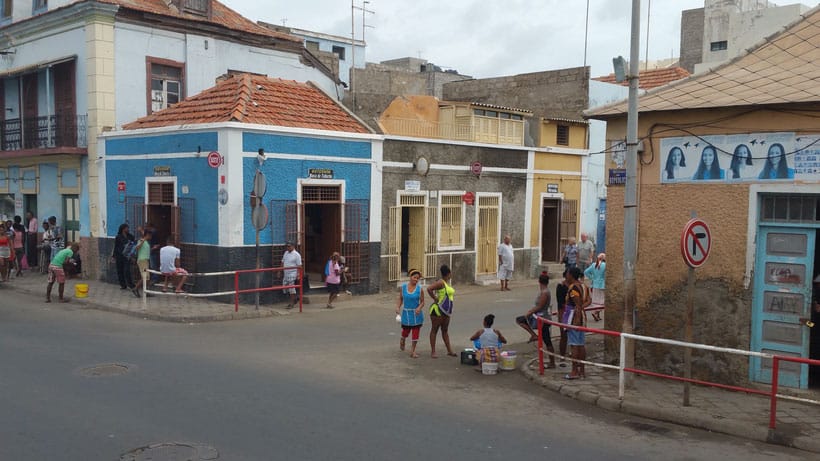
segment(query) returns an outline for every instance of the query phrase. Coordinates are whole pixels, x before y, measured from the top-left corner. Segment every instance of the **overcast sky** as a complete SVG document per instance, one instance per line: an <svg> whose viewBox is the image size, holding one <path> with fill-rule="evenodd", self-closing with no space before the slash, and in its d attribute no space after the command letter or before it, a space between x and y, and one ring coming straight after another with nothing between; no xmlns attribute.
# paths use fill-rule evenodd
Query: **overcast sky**
<svg viewBox="0 0 820 461"><path fill-rule="evenodd" d="M490 77L580 66L584 64L585 0L370 0L366 7L376 13L367 15L365 35L368 63L409 56L421 57L442 67L457 69L460 73L477 77ZM252 20L281 24L286 19L286 26L349 37L351 32L351 4L349 0L221 0L227 5ZM611 58L621 55L628 59L631 5L630 0L589 0L589 32L587 58L593 77L612 72ZM681 10L703 7L703 0L642 0L641 60L646 56L647 7L650 7L649 36L649 59L665 59L679 54ZM361 11L356 10L356 39L361 39ZM357 6L362 6L362 0L354 0Z"/></svg>

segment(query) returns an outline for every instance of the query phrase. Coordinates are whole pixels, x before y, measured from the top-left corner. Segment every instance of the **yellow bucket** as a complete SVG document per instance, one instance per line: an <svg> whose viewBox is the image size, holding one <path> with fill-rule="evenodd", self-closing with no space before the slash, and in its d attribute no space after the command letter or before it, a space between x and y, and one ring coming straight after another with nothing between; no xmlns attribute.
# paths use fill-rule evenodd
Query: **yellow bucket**
<svg viewBox="0 0 820 461"><path fill-rule="evenodd" d="M86 298L88 295L89 288L87 284L76 284L75 287L75 297L78 298Z"/></svg>
<svg viewBox="0 0 820 461"><path fill-rule="evenodd" d="M516 366L516 351L506 351L501 353L500 362L500 369L507 371L515 370Z"/></svg>

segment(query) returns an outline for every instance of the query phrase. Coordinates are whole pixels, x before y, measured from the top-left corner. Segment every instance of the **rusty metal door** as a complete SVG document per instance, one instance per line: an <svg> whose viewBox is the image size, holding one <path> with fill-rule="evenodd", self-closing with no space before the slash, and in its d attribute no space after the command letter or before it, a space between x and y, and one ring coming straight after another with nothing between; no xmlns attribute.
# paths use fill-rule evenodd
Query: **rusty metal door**
<svg viewBox="0 0 820 461"><path fill-rule="evenodd" d="M349 270L349 283L355 284L369 278L369 204L369 200L351 200L343 204L343 214L344 220L343 225L341 253L345 258L346 265Z"/></svg>

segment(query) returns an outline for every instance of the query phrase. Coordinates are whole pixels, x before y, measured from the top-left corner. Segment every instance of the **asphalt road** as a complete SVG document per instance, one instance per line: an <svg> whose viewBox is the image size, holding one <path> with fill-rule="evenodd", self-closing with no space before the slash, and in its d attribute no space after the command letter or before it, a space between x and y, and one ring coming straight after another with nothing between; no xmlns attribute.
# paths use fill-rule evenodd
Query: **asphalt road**
<svg viewBox="0 0 820 461"><path fill-rule="evenodd" d="M387 296L384 308L356 308L350 301L334 311L316 311L260 320L199 324L166 324L63 305L47 305L38 299L0 288L0 460L116 460L135 449L157 443L181 443L153 448L154 460L177 460L190 449L186 444L199 444L201 459L239 460L347 460L378 459L406 460L549 459L572 460L787 460L812 459L803 452L611 413L557 395L532 384L516 371L485 377L451 358L430 359L426 340L420 348L421 358L414 361L398 351L398 330ZM490 292L459 296L452 328L455 347L463 348L487 311L499 315L498 326L513 342L524 342L526 334L512 325L512 318L531 297L517 291L513 296ZM103 375L88 377L83 370L107 364L119 365L90 369ZM144 454L125 459L149 459Z"/></svg>

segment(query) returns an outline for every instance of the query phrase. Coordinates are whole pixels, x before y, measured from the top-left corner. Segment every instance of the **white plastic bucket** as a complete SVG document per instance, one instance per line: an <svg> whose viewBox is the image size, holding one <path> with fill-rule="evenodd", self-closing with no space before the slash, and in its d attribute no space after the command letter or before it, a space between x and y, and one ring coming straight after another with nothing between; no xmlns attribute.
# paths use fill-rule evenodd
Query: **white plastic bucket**
<svg viewBox="0 0 820 461"><path fill-rule="evenodd" d="M482 365L482 374L485 375L496 375L498 370L498 363L494 362L483 362Z"/></svg>
<svg viewBox="0 0 820 461"><path fill-rule="evenodd" d="M515 370L516 366L516 351L505 351L501 353L500 360L500 369L507 371Z"/></svg>

